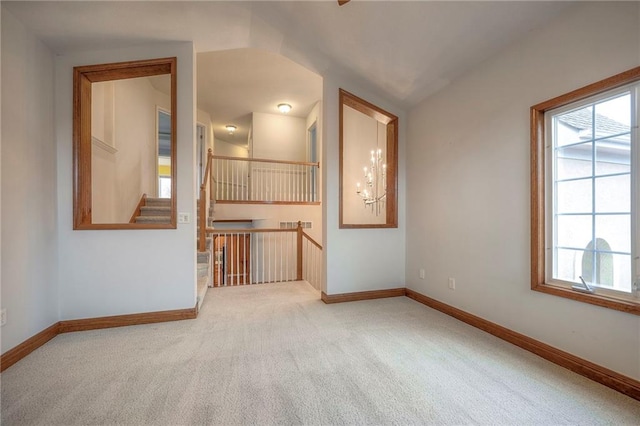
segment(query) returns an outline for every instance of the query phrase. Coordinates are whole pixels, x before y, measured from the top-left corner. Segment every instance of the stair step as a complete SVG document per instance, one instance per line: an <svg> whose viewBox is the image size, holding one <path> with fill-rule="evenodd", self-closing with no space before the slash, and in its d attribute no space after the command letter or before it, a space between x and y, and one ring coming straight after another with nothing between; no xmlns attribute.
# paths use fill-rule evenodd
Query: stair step
<svg viewBox="0 0 640 426"><path fill-rule="evenodd" d="M204 277L208 277L209 273L209 264L205 263L198 263L197 266L197 274L198 278Z"/></svg>
<svg viewBox="0 0 640 426"><path fill-rule="evenodd" d="M208 215L209 217L213 217L214 215L214 210L211 206L208 211ZM196 210L197 215L199 216L200 209L198 204L198 206Z"/></svg>
<svg viewBox="0 0 640 426"><path fill-rule="evenodd" d="M214 224L212 220L210 220L208 224L207 223L206 228L214 228ZM198 234L200 230L200 226L198 221L197 228L197 229Z"/></svg>
<svg viewBox="0 0 640 426"><path fill-rule="evenodd" d="M142 206L140 210L141 210L141 216L171 216L171 206L150 205L152 206Z"/></svg>
<svg viewBox="0 0 640 426"><path fill-rule="evenodd" d="M208 210L207 214L208 222L207 226L213 226L211 222L214 216L214 209L210 202L205 203L208 205ZM200 209L200 201L198 198L196 205L196 210L195 219L197 223L199 223Z"/></svg>
<svg viewBox="0 0 640 426"><path fill-rule="evenodd" d="M214 218L213 217L209 217L207 221L208 222L208 226L214 226L212 225L216 222ZM197 224L199 224L199 217L196 217Z"/></svg>
<svg viewBox="0 0 640 426"><path fill-rule="evenodd" d="M209 237L206 238L205 249L206 250L210 252L213 242L213 238L209 236ZM197 238L197 244L196 248L200 247L199 246L199 238Z"/></svg>
<svg viewBox="0 0 640 426"><path fill-rule="evenodd" d="M171 217L163 216L137 216L136 219L136 223L143 223L164 224L169 224L171 219L169 218Z"/></svg>
<svg viewBox="0 0 640 426"><path fill-rule="evenodd" d="M210 258L211 253L208 251L204 251L206 252L198 252L197 255L197 263L203 263L208 265Z"/></svg>
<svg viewBox="0 0 640 426"><path fill-rule="evenodd" d="M146 201L146 206L166 206L170 207L171 205L171 199L167 198L163 198L147 197L145 203Z"/></svg>
<svg viewBox="0 0 640 426"><path fill-rule="evenodd" d="M206 291L205 289L207 286L209 282L209 280L207 276L202 276L204 277L198 277L198 296L199 298L203 296ZM201 305L201 298L199 301Z"/></svg>

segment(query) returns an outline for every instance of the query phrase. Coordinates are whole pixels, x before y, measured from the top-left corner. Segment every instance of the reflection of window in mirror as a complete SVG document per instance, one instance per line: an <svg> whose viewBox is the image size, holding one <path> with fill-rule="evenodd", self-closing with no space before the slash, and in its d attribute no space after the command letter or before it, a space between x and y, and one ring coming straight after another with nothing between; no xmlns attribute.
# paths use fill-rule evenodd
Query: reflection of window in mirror
<svg viewBox="0 0 640 426"><path fill-rule="evenodd" d="M171 198L171 117L170 112L158 108L157 123L157 168L158 184L157 197L162 198Z"/></svg>
<svg viewBox="0 0 640 426"><path fill-rule="evenodd" d="M397 165L397 117L341 89L340 97L340 228L397 227L396 171Z"/></svg>
<svg viewBox="0 0 640 426"><path fill-rule="evenodd" d="M81 67L74 68L74 229L163 228L175 228L175 120L170 113L175 107L175 58Z"/></svg>

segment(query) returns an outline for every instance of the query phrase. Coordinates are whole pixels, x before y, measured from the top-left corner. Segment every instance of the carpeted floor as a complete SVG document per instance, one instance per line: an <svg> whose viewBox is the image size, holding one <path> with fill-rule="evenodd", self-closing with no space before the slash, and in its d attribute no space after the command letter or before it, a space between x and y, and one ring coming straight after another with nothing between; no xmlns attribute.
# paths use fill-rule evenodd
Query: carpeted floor
<svg viewBox="0 0 640 426"><path fill-rule="evenodd" d="M456 424L520 425L597 424L640 424L640 403L404 297L329 305L322 304L316 291L303 282L209 289L198 320L62 334L1 374L2 425L145 424L181 425L186 424L319 424Z"/></svg>

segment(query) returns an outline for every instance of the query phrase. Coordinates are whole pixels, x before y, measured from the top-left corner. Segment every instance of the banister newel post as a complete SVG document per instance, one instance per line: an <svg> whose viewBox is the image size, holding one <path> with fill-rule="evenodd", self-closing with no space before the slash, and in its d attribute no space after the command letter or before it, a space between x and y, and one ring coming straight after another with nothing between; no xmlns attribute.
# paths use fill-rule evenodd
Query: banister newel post
<svg viewBox="0 0 640 426"><path fill-rule="evenodd" d="M200 227L199 234L199 251L203 253L206 249L206 194L205 185L200 186L200 200L199 223Z"/></svg>
<svg viewBox="0 0 640 426"><path fill-rule="evenodd" d="M297 270L297 275L296 279L299 281L303 279L303 258L302 247L303 237L302 222L298 220L297 227L297 265L296 272Z"/></svg>

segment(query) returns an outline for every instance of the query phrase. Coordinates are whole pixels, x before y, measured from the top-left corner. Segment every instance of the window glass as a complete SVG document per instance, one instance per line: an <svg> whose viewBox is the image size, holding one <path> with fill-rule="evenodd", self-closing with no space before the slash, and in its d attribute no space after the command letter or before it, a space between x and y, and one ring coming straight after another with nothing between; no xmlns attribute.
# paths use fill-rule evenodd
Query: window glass
<svg viewBox="0 0 640 426"><path fill-rule="evenodd" d="M633 247L632 222L635 213L632 209L632 168L633 162L631 120L635 93L633 88L622 93L604 94L590 102L572 110L565 106L561 112L549 114L553 131L551 174L553 194L550 198L553 250L551 261L551 279L580 283L582 279L590 285L625 292L632 292L632 264L631 260Z"/></svg>

